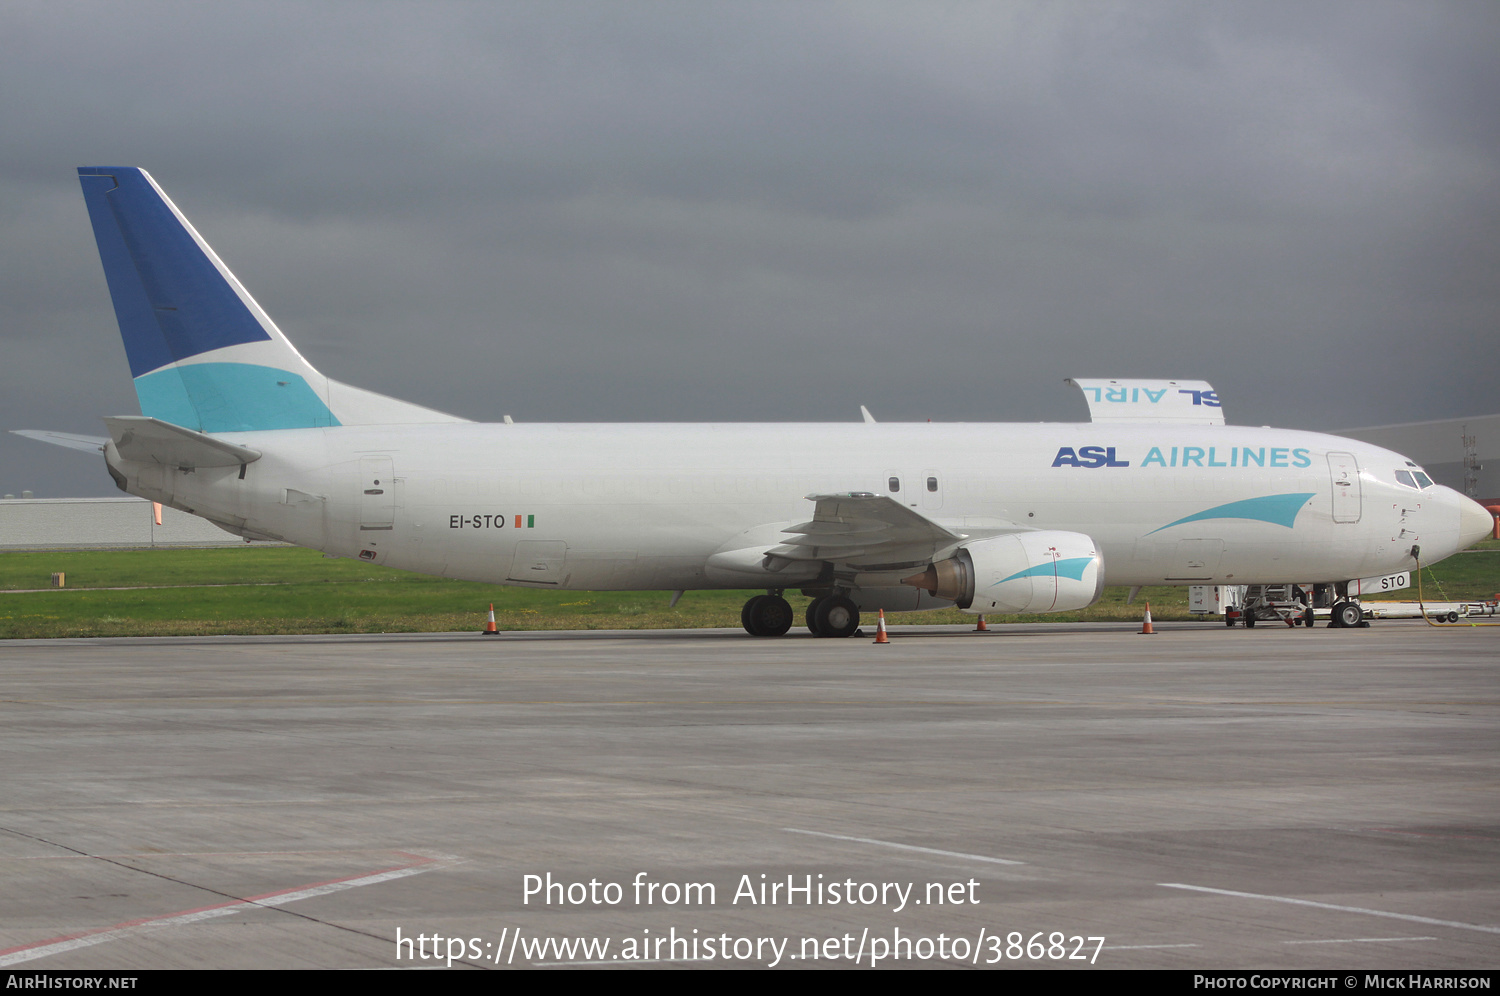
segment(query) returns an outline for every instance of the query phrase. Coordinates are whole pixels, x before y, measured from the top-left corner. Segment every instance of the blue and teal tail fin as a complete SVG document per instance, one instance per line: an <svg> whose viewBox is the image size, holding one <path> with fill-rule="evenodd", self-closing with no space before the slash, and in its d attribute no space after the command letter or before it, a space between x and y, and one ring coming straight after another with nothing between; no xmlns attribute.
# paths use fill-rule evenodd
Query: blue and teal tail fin
<svg viewBox="0 0 1500 996"><path fill-rule="evenodd" d="M305 360L146 171L135 167L86 167L78 171L143 415L207 433L325 427L347 424L417 423L464 420L331 381Z"/></svg>

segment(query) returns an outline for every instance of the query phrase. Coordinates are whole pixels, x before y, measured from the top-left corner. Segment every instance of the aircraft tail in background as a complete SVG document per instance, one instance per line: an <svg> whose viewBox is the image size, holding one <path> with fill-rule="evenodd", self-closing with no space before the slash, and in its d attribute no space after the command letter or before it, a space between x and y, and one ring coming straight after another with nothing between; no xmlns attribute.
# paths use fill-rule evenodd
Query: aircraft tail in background
<svg viewBox="0 0 1500 996"><path fill-rule="evenodd" d="M145 170L133 167L80 167L78 172L143 415L204 433L355 425L450 423L466 420L327 379L307 362Z"/></svg>

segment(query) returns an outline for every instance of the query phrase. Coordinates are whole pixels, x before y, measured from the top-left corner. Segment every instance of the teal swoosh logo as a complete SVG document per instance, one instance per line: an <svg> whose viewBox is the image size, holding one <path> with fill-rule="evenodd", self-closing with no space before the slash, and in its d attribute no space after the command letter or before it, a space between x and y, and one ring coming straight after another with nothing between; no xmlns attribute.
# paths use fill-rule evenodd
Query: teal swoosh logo
<svg viewBox="0 0 1500 996"><path fill-rule="evenodd" d="M1082 581L1084 570L1097 559L1093 557L1080 557L1060 560L1037 565L1018 572L997 582L992 587L1021 578L1035 576L1060 576Z"/></svg>
<svg viewBox="0 0 1500 996"><path fill-rule="evenodd" d="M1246 519L1266 522L1292 528L1299 511L1316 493L1308 492L1274 495L1238 501L1210 508L1182 518L1151 531L1147 535L1189 522L1211 519Z"/></svg>
<svg viewBox="0 0 1500 996"><path fill-rule="evenodd" d="M303 377L280 369L245 363L212 362L165 367L134 379L142 414L181 426L209 433L336 426L341 423Z"/></svg>

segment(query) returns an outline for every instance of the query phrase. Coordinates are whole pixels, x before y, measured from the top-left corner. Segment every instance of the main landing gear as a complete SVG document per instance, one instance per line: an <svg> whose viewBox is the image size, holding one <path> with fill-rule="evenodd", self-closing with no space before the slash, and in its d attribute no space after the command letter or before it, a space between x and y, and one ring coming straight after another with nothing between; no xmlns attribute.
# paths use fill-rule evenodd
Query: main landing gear
<svg viewBox="0 0 1500 996"><path fill-rule="evenodd" d="M742 625L751 636L782 636L793 626L794 612L785 598L778 594L763 594L750 598L742 609Z"/></svg>
<svg viewBox="0 0 1500 996"><path fill-rule="evenodd" d="M860 618L859 609L852 601L840 595L832 594L817 598L809 604L806 615L807 628L816 636L844 638L852 635L858 630Z"/></svg>
<svg viewBox="0 0 1500 996"><path fill-rule="evenodd" d="M859 630L860 612L856 604L842 594L827 594L816 598L808 605L805 618L808 629L813 635L821 637L842 638L854 635ZM794 613L789 603L778 591L751 597L742 607L741 620L745 631L753 636L780 636L789 631L794 619Z"/></svg>

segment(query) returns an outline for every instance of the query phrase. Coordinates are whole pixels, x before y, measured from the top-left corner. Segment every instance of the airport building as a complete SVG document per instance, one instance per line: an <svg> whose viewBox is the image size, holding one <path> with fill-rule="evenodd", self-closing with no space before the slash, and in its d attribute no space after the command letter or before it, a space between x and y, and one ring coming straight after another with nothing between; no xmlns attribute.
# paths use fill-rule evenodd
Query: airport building
<svg viewBox="0 0 1500 996"><path fill-rule="evenodd" d="M245 545L246 541L223 530L204 519L167 507L160 507L160 523L153 502L133 497L104 498L0 499L0 550L90 549L178 547L228 547Z"/></svg>
<svg viewBox="0 0 1500 996"><path fill-rule="evenodd" d="M1401 453L1420 464L1433 480L1463 493L1485 505L1500 504L1500 414L1467 418L1418 422L1339 430L1334 434L1364 441Z"/></svg>

